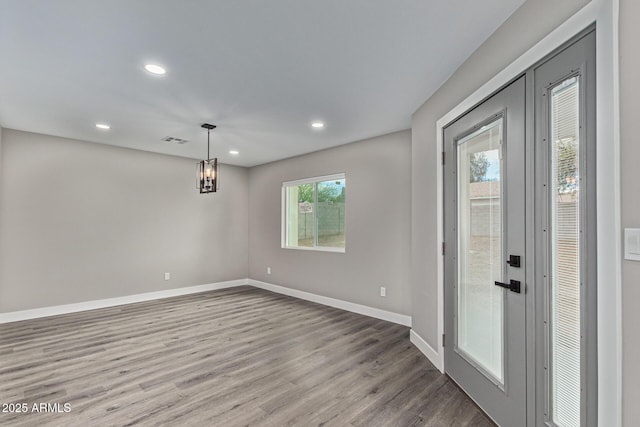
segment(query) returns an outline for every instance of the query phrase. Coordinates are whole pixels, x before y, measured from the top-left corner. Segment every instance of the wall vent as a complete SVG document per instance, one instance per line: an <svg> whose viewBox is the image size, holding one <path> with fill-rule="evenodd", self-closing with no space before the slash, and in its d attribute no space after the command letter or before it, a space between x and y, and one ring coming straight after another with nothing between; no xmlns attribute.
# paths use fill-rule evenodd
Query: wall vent
<svg viewBox="0 0 640 427"><path fill-rule="evenodd" d="M188 142L188 140L174 137L168 136L161 139L162 141L174 144L184 144Z"/></svg>

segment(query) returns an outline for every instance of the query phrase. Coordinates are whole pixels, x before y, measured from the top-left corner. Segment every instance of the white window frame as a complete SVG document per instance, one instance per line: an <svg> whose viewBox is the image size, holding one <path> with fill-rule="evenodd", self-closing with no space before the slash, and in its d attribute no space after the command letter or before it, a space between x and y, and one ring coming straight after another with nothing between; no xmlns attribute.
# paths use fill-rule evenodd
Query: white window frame
<svg viewBox="0 0 640 427"><path fill-rule="evenodd" d="M281 248L308 251L332 252L337 253L346 253L346 239L345 242L345 247L326 247L316 246L312 247L290 246L287 244L288 238L289 209L287 207L287 189L290 187L306 184L316 183L335 180L346 180L346 173L337 173L333 174L283 182L281 190ZM314 212L317 212L317 195L314 191ZM345 208L345 230L346 228L346 206Z"/></svg>

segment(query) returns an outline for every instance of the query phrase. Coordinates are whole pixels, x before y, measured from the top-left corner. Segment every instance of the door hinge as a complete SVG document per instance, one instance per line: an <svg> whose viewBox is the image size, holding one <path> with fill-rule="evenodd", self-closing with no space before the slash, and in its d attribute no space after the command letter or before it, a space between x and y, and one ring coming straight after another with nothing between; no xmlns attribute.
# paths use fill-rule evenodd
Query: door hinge
<svg viewBox="0 0 640 427"><path fill-rule="evenodd" d="M445 334L442 334L442 346L444 349L445 345Z"/></svg>
<svg viewBox="0 0 640 427"><path fill-rule="evenodd" d="M442 255L445 255L445 242L442 242Z"/></svg>
<svg viewBox="0 0 640 427"><path fill-rule="evenodd" d="M443 150L442 155L442 163L444 166L445 162L445 153Z"/></svg>

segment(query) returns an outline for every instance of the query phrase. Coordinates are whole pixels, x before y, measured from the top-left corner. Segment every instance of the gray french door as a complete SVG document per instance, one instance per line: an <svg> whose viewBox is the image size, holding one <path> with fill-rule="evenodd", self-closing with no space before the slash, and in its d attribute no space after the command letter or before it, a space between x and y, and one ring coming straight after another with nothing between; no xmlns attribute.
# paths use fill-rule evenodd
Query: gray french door
<svg viewBox="0 0 640 427"><path fill-rule="evenodd" d="M597 425L597 396L596 167L595 31L591 28L586 30L504 88L447 126L443 134L445 154L444 170L445 302L445 371L498 425L512 427L523 426L576 427Z"/></svg>
<svg viewBox="0 0 640 427"><path fill-rule="evenodd" d="M525 281L524 261L525 236L525 78L521 77L444 129L445 159L445 280L445 372L475 400L482 409L500 425L513 427L526 425L526 381L527 377L526 354Z"/></svg>

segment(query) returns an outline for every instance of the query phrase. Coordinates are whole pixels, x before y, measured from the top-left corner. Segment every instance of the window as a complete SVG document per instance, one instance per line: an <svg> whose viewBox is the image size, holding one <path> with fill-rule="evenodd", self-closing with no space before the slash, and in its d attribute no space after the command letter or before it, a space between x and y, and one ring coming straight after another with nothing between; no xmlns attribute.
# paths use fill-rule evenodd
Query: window
<svg viewBox="0 0 640 427"><path fill-rule="evenodd" d="M283 212L282 247L286 248L345 252L345 203L346 183L345 174L338 174L287 182L283 183Z"/></svg>
<svg viewBox="0 0 640 427"><path fill-rule="evenodd" d="M580 207L582 202L581 171L582 142L580 138L580 77L573 77L550 89L551 117L551 149L550 228L551 233L550 262L550 341L551 413L555 425L564 427L581 426L582 355L581 286L581 217Z"/></svg>
<svg viewBox="0 0 640 427"><path fill-rule="evenodd" d="M458 174L458 260L457 313L457 349L467 358L471 359L476 366L501 386L505 385L504 368L505 347L503 340L505 331L504 318L505 305L503 289L492 284L496 281L503 281L503 244L505 231L503 225L504 216L502 198L503 191L502 142L506 120L502 116L457 142Z"/></svg>

